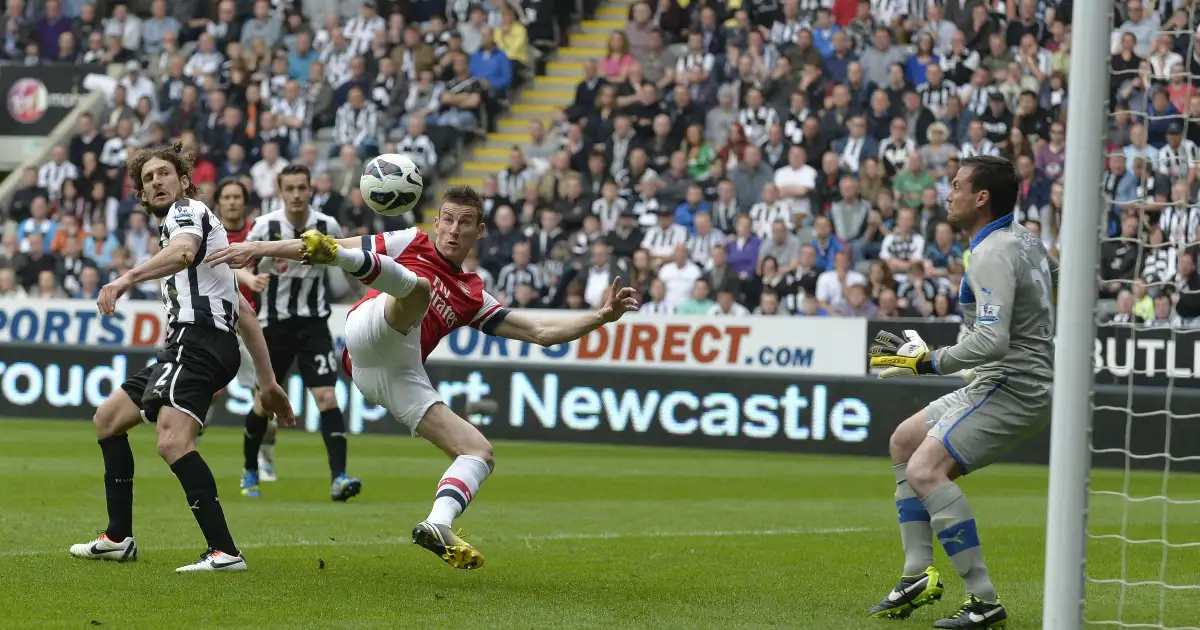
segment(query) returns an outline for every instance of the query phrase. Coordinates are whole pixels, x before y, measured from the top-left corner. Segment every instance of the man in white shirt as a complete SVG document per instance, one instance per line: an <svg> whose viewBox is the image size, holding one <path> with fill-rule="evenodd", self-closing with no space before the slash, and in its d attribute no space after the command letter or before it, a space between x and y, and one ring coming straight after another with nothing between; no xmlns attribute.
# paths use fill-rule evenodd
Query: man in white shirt
<svg viewBox="0 0 1200 630"><path fill-rule="evenodd" d="M790 206L793 215L811 216L811 201L809 195L816 185L817 173L815 169L807 164L807 151L802 145L793 145L788 152L788 165L777 170L774 175L774 182L779 190L781 199Z"/></svg>
<svg viewBox="0 0 1200 630"><path fill-rule="evenodd" d="M136 108L141 98L145 97L149 98L153 106L157 107L156 95L157 90L153 81L142 73L141 61L136 60L130 60L125 64L126 75L120 79L119 84L125 88L126 98L126 105L131 108Z"/></svg>
<svg viewBox="0 0 1200 630"><path fill-rule="evenodd" d="M688 259L688 250L685 242L681 241L675 247L672 259L662 264L659 270L658 278L663 281L666 288L666 296L664 301L673 306L678 306L690 298L692 288L696 280L701 277L702 273L700 267Z"/></svg>
<svg viewBox="0 0 1200 630"><path fill-rule="evenodd" d="M839 310L845 302L845 289L855 284L866 284L867 279L863 274L851 268L852 257L849 251L840 251L835 254L834 263L834 268L821 273L817 280L816 289L816 297L821 306L832 311Z"/></svg>
<svg viewBox="0 0 1200 630"><path fill-rule="evenodd" d="M262 159L251 167L250 173L256 195L263 200L264 206L268 206L269 202L277 196L277 179L280 172L288 165L288 161L280 156L279 147L275 142L265 142L262 147Z"/></svg>

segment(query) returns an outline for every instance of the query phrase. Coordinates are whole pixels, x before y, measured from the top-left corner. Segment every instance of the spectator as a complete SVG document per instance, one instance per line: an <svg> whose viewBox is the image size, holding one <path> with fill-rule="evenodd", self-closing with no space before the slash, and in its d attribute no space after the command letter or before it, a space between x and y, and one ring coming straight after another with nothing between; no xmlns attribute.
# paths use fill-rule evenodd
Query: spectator
<svg viewBox="0 0 1200 630"><path fill-rule="evenodd" d="M833 267L829 268L818 276L816 287L816 296L821 306L833 312L842 312L846 303L847 288L853 285L860 285L864 287L863 299L866 300L866 278L860 273L851 268L851 258L849 252L843 251L835 254Z"/></svg>
<svg viewBox="0 0 1200 630"><path fill-rule="evenodd" d="M27 293L23 287L16 283L16 277L11 267L0 267L0 298L7 299L23 299L27 297Z"/></svg>
<svg viewBox="0 0 1200 630"><path fill-rule="evenodd" d="M702 273L699 267L688 259L688 250L685 243L681 242L675 248L670 259L666 261L659 267L658 276L665 285L665 295L664 300L673 307L688 300L691 294L692 288L696 280L701 277Z"/></svg>
<svg viewBox="0 0 1200 630"><path fill-rule="evenodd" d="M667 315L675 313L675 308L671 303L666 301L667 289L664 281L660 278L655 278L650 282L649 289L649 299L645 301L639 308L639 312L643 314L660 315Z"/></svg>
<svg viewBox="0 0 1200 630"><path fill-rule="evenodd" d="M745 316L750 314L749 310L744 306L736 302L733 293L727 290L722 290L717 293L716 304L710 308L707 314L709 316L733 316L738 317Z"/></svg>

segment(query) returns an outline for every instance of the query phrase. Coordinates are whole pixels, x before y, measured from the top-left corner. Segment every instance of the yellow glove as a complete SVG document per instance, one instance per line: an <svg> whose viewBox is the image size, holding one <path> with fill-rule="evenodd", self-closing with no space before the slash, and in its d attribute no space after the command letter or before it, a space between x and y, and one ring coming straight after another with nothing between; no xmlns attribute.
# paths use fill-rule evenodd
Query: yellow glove
<svg viewBox="0 0 1200 630"><path fill-rule="evenodd" d="M926 344L914 330L905 330L904 335L907 341L887 331L879 331L874 340L880 344L870 347L870 367L875 368L884 368L879 375L881 379L899 376L916 376L936 373L931 358L931 354Z"/></svg>
<svg viewBox="0 0 1200 630"><path fill-rule="evenodd" d="M308 230L301 235L302 244L301 246L302 262L307 265L319 264L328 265L333 263L339 247L335 240L331 237L316 230Z"/></svg>

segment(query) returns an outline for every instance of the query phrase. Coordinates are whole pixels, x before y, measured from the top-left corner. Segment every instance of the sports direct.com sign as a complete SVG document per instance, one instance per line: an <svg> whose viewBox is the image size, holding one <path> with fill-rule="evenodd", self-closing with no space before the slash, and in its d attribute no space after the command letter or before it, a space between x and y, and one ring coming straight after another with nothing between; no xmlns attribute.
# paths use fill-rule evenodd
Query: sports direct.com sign
<svg viewBox="0 0 1200 630"><path fill-rule="evenodd" d="M615 323L596 330L577 341L545 348L536 345L489 336L473 328L456 329L430 356L430 363L449 361L489 364L519 361L523 367L590 366L607 369L665 367L678 371L754 373L800 373L859 377L864 374L868 323L862 319L751 317L657 316L630 314ZM152 301L123 301L114 316L100 316L91 302L71 300L7 301L0 303L0 342L137 347L161 345L166 335L165 313L159 303ZM338 352L343 344L345 317L349 307L337 305L328 321ZM575 312L538 310L535 315L553 317L572 316Z"/></svg>

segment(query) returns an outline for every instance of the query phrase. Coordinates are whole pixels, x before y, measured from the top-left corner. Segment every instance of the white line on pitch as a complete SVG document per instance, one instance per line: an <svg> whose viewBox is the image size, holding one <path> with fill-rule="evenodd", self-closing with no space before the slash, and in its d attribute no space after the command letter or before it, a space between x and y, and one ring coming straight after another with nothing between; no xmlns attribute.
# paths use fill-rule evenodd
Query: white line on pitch
<svg viewBox="0 0 1200 630"><path fill-rule="evenodd" d="M786 528L782 529L690 531L676 532L662 531L628 532L568 533L540 535L474 536L475 541L489 541L516 540L527 542L577 541L646 538L691 538L753 536L809 536L867 532L878 528L858 527L842 528ZM384 546L412 544L411 539L406 537L393 537L374 540L306 540L249 542L237 545L241 549L284 548L295 547ZM19 557L66 554L68 544L61 548L50 550L0 550L0 557ZM142 551L177 551L201 548L201 543L194 545L140 546Z"/></svg>

